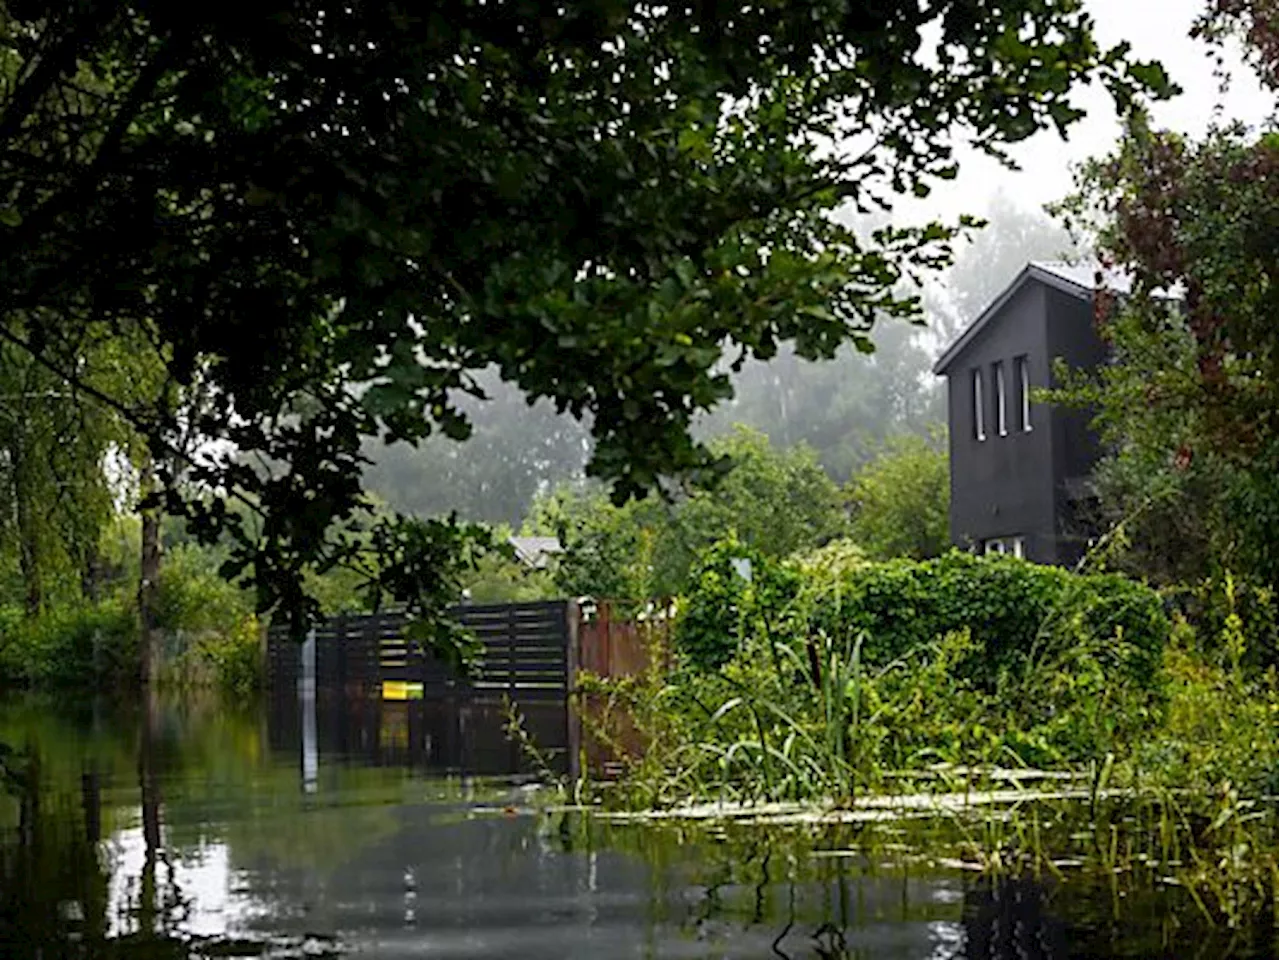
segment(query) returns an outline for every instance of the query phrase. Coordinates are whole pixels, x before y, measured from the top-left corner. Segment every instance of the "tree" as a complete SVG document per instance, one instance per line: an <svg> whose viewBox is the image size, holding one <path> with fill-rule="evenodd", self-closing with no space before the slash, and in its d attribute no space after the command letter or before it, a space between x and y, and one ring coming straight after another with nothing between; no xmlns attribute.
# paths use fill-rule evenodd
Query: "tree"
<svg viewBox="0 0 1280 960"><path fill-rule="evenodd" d="M943 443L914 436L892 438L877 458L855 475L850 483L849 496L852 508L852 537L870 559L883 560L899 557L921 560L940 555L950 546L949 523L950 480L948 455Z"/></svg>
<svg viewBox="0 0 1280 960"><path fill-rule="evenodd" d="M298 629L318 608L302 587L305 572L341 565L372 545L382 559L382 585L423 613L457 584L450 558L470 535L455 524L386 519L362 542L337 533L360 507L363 437L416 442L437 431L460 440L470 431L450 392L479 393L473 372L491 366L528 396L591 420L595 447L588 469L622 498L648 489L663 474L707 469L710 457L687 433L692 417L730 394L716 363L725 342L747 357L768 358L787 340L803 358L830 357L847 340L862 341L875 317L910 315L916 305L891 293L904 274L945 264L951 228L886 229L865 243L828 216L839 203L878 204L895 192L923 193L955 173L951 143L966 140L993 152L1050 124L1063 131L1080 116L1067 99L1075 84L1100 79L1120 101L1169 90L1161 69L1095 45L1090 17L1072 6L956 0L948 4L672 6L590 2L557 7L449 2L421 7L266 0L250 10L94 2L60 5L9 0L0 21L0 336L71 385L82 379L52 348L97 323L149 343L178 389L201 387L208 401L190 419L161 401L136 402L100 387L92 395L137 427L155 453L167 505L210 539L230 529L236 548L226 574L255 578L263 608L281 608ZM252 504L263 518L252 533L224 503L183 491L218 490ZM161 457L193 425L208 441L179 458Z"/></svg>
<svg viewBox="0 0 1280 960"><path fill-rule="evenodd" d="M706 486L690 485L670 492L667 500L652 498L614 507L600 490L563 488L536 501L531 526L534 532L559 536L566 550L556 570L559 585L569 593L637 599L680 593L686 589L690 567L700 553L729 536L763 556L780 557L824 543L846 532L846 520L839 489L823 470L812 450L801 444L779 451L764 435L739 425L728 435L710 441L711 452L725 461L724 475Z"/></svg>
<svg viewBox="0 0 1280 960"><path fill-rule="evenodd" d="M806 361L784 346L772 360L747 363L733 378L734 397L716 407L697 427L703 437L726 433L737 422L763 432L782 447L803 443L812 448L831 478L842 481L873 457L877 446L894 434L914 432L924 433L943 422L943 396L929 371L929 359L915 326L895 321L878 326L873 334L874 353L845 345L828 361Z"/></svg>
<svg viewBox="0 0 1280 960"><path fill-rule="evenodd" d="M547 400L530 405L520 391L490 370L476 378L489 399L461 398L460 407L473 422L473 430L466 442L433 435L415 447L405 443L389 446L369 441L363 449L372 462L364 473L366 486L385 499L391 507L421 516L446 514L453 510L467 520L510 524L517 527L522 523L536 494L561 482L581 477L590 452L589 428L568 414L558 414Z"/></svg>
<svg viewBox="0 0 1280 960"><path fill-rule="evenodd" d="M1275 475L1277 452L1277 359L1278 171L1276 131L1259 133L1234 124L1215 129L1199 140L1151 127L1141 113L1133 118L1116 152L1083 168L1075 195L1061 206L1069 222L1093 235L1107 262L1127 278L1127 290L1100 280L1094 310L1113 359L1093 377L1069 379L1061 399L1093 407L1108 451L1097 476L1103 518L1117 526L1118 562L1163 583L1228 582L1241 576L1264 602L1265 635L1274 636L1277 557ZM1239 32L1251 46L1261 83L1276 89L1274 7L1223 4L1212 6L1197 31L1214 41ZM1263 655L1274 663L1273 641Z"/></svg>
<svg viewBox="0 0 1280 960"><path fill-rule="evenodd" d="M94 592L99 573L98 543L113 511L114 490L105 469L108 455L129 450L131 433L110 411L86 401L82 394L12 345L0 343L0 570L7 573L0 582L0 604L18 598L28 615L37 615L51 604L64 603ZM75 361L86 381L117 381L122 371L111 344L79 348Z"/></svg>

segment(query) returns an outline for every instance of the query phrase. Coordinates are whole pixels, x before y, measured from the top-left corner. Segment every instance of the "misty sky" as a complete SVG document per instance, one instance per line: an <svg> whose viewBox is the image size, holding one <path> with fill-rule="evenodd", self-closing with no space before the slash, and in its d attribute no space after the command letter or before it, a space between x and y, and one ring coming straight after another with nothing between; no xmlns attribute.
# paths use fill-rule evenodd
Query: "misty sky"
<svg viewBox="0 0 1280 960"><path fill-rule="evenodd" d="M1221 105L1223 118L1258 123L1275 107L1275 100L1260 90L1254 75L1243 67L1234 44L1226 53L1235 79L1225 98L1220 94L1208 45L1187 36L1193 21L1205 5L1205 0L1086 0L1085 5L1097 22L1097 39L1104 48L1127 39L1138 58L1160 60L1184 94L1153 109L1155 125L1200 135L1213 121L1215 108ZM938 216L950 218L964 212L981 213L989 197L1002 188L1020 205L1039 207L1068 193L1072 187L1071 165L1108 152L1118 139L1120 128L1107 92L1097 87L1079 91L1074 100L1088 115L1073 127L1067 143L1053 131L1044 131L1010 151L1024 169L1012 172L977 152L961 153L959 178L923 201L906 201L897 211L913 221Z"/></svg>

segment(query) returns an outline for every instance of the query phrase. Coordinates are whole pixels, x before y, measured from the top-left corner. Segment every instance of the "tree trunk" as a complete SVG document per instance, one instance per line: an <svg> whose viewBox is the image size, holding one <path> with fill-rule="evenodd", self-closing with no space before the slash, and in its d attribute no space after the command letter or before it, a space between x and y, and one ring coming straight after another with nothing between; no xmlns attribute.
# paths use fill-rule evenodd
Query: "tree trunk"
<svg viewBox="0 0 1280 960"><path fill-rule="evenodd" d="M157 865L161 852L161 795L155 763L154 746L155 735L158 724L158 707L155 690L150 688L143 691L144 706L139 751L138 771L143 824L144 854L143 870L140 878L138 920L140 933L145 935L157 932L158 922Z"/></svg>
<svg viewBox="0 0 1280 960"><path fill-rule="evenodd" d="M81 799L85 830L85 839L90 844L97 844L102 838L102 808L101 779L95 764L81 774Z"/></svg>
<svg viewBox="0 0 1280 960"><path fill-rule="evenodd" d="M19 567L24 586L26 612L30 617L39 614L43 606L42 577L40 567L40 548L32 506L27 474L28 466L25 455L16 456L12 468L17 531L19 550ZM21 441L16 447L21 449Z"/></svg>
<svg viewBox="0 0 1280 960"><path fill-rule="evenodd" d="M140 679L144 686L153 683L157 670L160 651L159 632L156 622L157 596L161 562L161 546L159 532L159 506L147 504L147 499L155 490L154 467L149 459L141 470L140 491L144 506L141 511L141 556L138 601L140 632Z"/></svg>
<svg viewBox="0 0 1280 960"><path fill-rule="evenodd" d="M85 548L82 561L81 580L82 595L92 603L96 603L100 598L100 585L102 573L102 565L100 552L96 543L89 543Z"/></svg>

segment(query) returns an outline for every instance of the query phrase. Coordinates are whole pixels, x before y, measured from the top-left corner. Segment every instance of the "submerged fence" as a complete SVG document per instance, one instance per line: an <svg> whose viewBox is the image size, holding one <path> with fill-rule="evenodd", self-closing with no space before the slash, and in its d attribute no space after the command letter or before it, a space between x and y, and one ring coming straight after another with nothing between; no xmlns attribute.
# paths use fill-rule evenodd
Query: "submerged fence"
<svg viewBox="0 0 1280 960"><path fill-rule="evenodd" d="M315 684L327 688L373 688L399 684L411 685L422 693L451 691L500 694L505 691L537 692L563 697L570 686L570 649L577 606L571 600L528 603L459 606L448 612L476 637L481 646L480 667L473 677L463 676L423 646L404 637L408 618L402 613L336 616L314 629ZM268 638L267 661L268 681L273 688L282 689L300 680L303 651L282 629L273 629Z"/></svg>
<svg viewBox="0 0 1280 960"><path fill-rule="evenodd" d="M499 732L504 696L516 704L539 749L575 777L584 761L590 768L607 770L623 754L636 755L644 745L624 715L608 746L585 732L604 708L597 695L575 696L580 671L604 677L634 676L646 670L656 652L666 649L670 609L647 604L648 621L642 623L621 612L636 606L563 600L543 602L458 606L448 612L480 641L479 669L469 675L456 671L426 648L404 637L409 618L403 613L337 616L318 624L305 646L290 639L284 627L272 629L267 636L266 666L269 686L278 692L298 690L299 697L280 700L309 721L311 742L332 723L338 726L321 738L340 751L377 744L381 754L401 741L407 753L444 762L453 759L466 769L515 768L516 744L502 739L486 746L482 731ZM423 701L400 713L394 701ZM327 706L317 714L317 697Z"/></svg>

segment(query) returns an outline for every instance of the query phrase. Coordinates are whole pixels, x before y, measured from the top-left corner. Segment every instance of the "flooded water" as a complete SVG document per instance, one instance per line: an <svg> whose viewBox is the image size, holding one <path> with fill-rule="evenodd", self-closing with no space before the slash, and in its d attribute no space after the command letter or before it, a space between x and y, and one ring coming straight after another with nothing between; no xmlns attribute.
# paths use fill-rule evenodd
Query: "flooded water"
<svg viewBox="0 0 1280 960"><path fill-rule="evenodd" d="M500 704L349 701L320 698L313 713L290 697L246 710L189 697L146 706L22 701L0 705L0 740L14 751L0 798L0 945L6 958L328 956L475 958L647 957L1000 958L1274 956L1274 935L1210 929L1177 890L1133 891L1109 883L982 877L861 852L854 828L713 831L602 823L578 813L549 812L533 802L529 763L505 737ZM565 722L561 705L527 704L524 723L558 765Z"/></svg>

